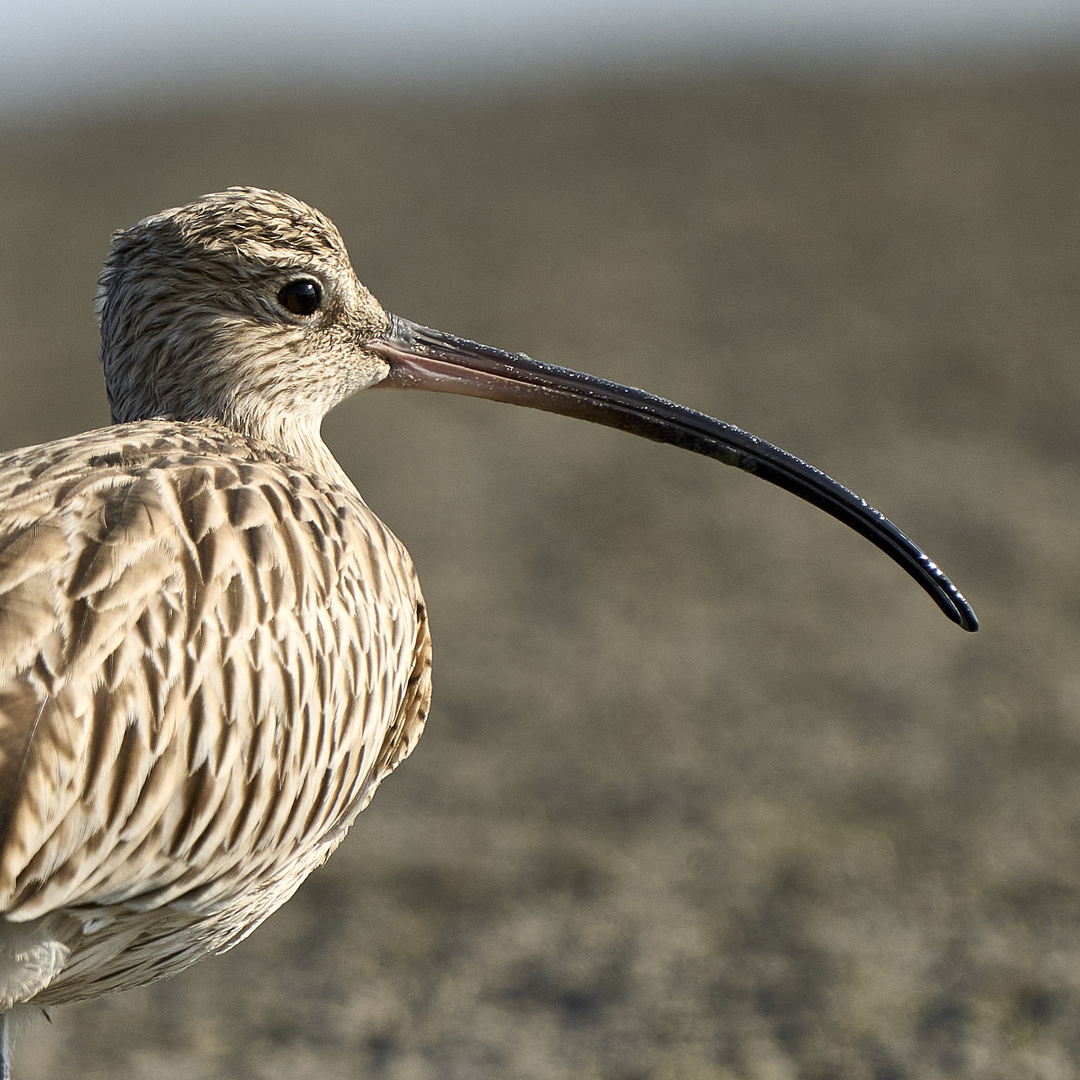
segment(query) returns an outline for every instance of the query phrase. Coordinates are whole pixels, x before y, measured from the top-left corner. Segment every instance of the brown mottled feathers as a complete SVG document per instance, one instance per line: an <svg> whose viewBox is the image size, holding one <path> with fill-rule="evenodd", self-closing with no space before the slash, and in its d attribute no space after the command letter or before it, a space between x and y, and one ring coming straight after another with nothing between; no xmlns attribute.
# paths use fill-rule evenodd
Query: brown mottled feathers
<svg viewBox="0 0 1080 1080"><path fill-rule="evenodd" d="M17 989L0 987L0 1011L20 999L45 1003L83 998L159 978L238 941L290 896L305 876L328 856L383 777L411 752L424 726L430 699L430 637L422 598L408 554L352 489L328 479L282 451L211 421L153 421L123 425L0 456L0 911L10 923L23 924L39 950L42 972Z"/></svg>

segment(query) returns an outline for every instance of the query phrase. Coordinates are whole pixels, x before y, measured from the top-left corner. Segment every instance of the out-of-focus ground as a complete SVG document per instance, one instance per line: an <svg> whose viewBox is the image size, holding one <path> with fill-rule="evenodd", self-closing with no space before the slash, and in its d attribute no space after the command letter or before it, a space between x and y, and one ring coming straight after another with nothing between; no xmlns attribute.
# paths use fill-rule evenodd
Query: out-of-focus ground
<svg viewBox="0 0 1080 1080"><path fill-rule="evenodd" d="M244 945L163 985L55 1012L16 1044L17 1077L466 1080L870 1080L1073 1077L1080 1050L1080 77L1016 72L795 81L753 78L434 101L295 98L0 133L0 444L10 448L107 422L90 301L111 229L233 182L282 188L319 206L339 223L361 276L390 309L418 321L651 389L749 428L822 466L889 514L947 568L975 604L984 628L972 637L948 623L910 580L865 542L794 498L708 460L560 418L442 396L372 393L337 410L325 434L367 498L410 547L425 585L436 643L436 703L426 736L324 869Z"/></svg>

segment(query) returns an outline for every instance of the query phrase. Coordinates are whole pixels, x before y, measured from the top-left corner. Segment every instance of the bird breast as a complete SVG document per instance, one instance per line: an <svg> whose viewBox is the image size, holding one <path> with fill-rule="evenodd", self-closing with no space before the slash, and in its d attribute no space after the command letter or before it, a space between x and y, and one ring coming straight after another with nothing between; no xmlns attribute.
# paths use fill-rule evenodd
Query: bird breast
<svg viewBox="0 0 1080 1080"><path fill-rule="evenodd" d="M384 776L411 751L422 730L430 695L430 646L422 598L409 555L352 489L314 474L286 455L210 422L145 421L94 432L0 457L0 914L43 940L55 969L57 941L67 954L34 1001L72 1000L165 975L239 940L289 897L305 876L328 856Z"/></svg>

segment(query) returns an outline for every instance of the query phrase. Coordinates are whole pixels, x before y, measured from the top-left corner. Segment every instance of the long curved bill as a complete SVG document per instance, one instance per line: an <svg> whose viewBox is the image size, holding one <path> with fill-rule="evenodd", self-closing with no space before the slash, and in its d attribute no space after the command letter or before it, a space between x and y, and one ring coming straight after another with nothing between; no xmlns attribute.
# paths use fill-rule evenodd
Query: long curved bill
<svg viewBox="0 0 1080 1080"><path fill-rule="evenodd" d="M391 316L387 332L364 343L364 348L385 358L391 371L379 386L418 389L491 399L557 413L598 423L705 455L758 476L815 505L868 539L912 576L950 619L969 632L979 629L977 619L968 602L939 567L895 525L857 495L811 465L738 428L646 392L493 348Z"/></svg>

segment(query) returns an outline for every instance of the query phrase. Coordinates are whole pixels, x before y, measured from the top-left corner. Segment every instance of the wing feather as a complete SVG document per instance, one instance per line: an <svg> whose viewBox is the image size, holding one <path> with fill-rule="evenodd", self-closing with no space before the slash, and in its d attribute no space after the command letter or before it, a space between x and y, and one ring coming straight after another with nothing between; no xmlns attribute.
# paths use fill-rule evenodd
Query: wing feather
<svg viewBox="0 0 1080 1080"><path fill-rule="evenodd" d="M430 698L430 641L423 605L407 554L354 493L303 471L285 456L209 424L153 422L127 425L0 457L0 912L15 922L77 912L70 962L37 1001L65 1000L144 981L237 941L289 896L304 875L324 859L383 778L411 751L423 727ZM177 939L156 964L133 918L167 908L170 916L153 933ZM82 951L96 947L100 963L88 964Z"/></svg>

